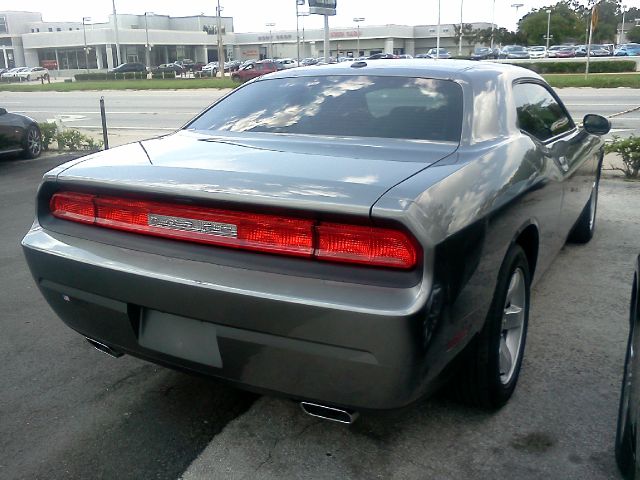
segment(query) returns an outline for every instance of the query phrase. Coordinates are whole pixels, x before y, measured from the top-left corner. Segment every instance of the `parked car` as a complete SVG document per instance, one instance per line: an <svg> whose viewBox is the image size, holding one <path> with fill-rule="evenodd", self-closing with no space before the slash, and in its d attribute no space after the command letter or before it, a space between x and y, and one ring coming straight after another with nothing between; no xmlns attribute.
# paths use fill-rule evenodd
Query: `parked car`
<svg viewBox="0 0 640 480"><path fill-rule="evenodd" d="M492 49L488 47L478 47L474 49L474 53L470 56L470 60L479 60L498 59L499 53L496 49Z"/></svg>
<svg viewBox="0 0 640 480"><path fill-rule="evenodd" d="M1 74L0 78L3 80L9 80L7 81L15 80L17 76L18 73L27 70L27 67L15 67Z"/></svg>
<svg viewBox="0 0 640 480"><path fill-rule="evenodd" d="M389 53L375 53L377 54L373 54L366 58L369 60L390 59L398 59L397 55L396 55Z"/></svg>
<svg viewBox="0 0 640 480"><path fill-rule="evenodd" d="M213 76L217 76L219 69L219 67L218 62L210 62L204 66L201 71L203 75Z"/></svg>
<svg viewBox="0 0 640 480"><path fill-rule="evenodd" d="M193 71L194 67L196 63L194 60L190 59L184 59L182 60L174 62L182 66L185 70L186 71Z"/></svg>
<svg viewBox="0 0 640 480"><path fill-rule="evenodd" d="M106 150L47 172L37 192L37 218L21 243L36 284L57 315L101 350L115 356L127 353L155 362L230 380L236 385L295 398L309 414L349 423L354 420L353 410L401 408L432 392L450 372L463 400L494 409L508 401L516 386L524 353L532 286L543 274L566 241L588 242L594 231L600 168L609 120L589 114L578 127L554 91L535 72L510 65L464 61L379 60L354 67L348 63L273 73L237 88L173 134Z"/></svg>
<svg viewBox="0 0 640 480"><path fill-rule="evenodd" d="M548 58L555 58L556 56L556 52L560 49L568 47L565 45L553 45L552 47L551 45L547 51L547 54Z"/></svg>
<svg viewBox="0 0 640 480"><path fill-rule="evenodd" d="M629 328L618 416L615 450L618 466L625 480L640 479L640 461L637 456L640 438L639 432L640 384L639 378L640 364L640 257L636 257L635 272L633 279L630 306Z"/></svg>
<svg viewBox="0 0 640 480"><path fill-rule="evenodd" d="M410 59L415 58L411 55L407 54L401 54L397 56L399 57L397 58L402 59ZM353 60L352 58L351 60Z"/></svg>
<svg viewBox="0 0 640 480"><path fill-rule="evenodd" d="M110 70L109 69L109 73L120 73L141 72L147 72L146 66L141 63L133 62L129 63L124 63Z"/></svg>
<svg viewBox="0 0 640 480"><path fill-rule="evenodd" d="M306 58L302 60L301 64L303 65L301 66L307 66L316 65L314 64L318 63L318 59L311 57L310 58Z"/></svg>
<svg viewBox="0 0 640 480"><path fill-rule="evenodd" d="M561 47L556 50L555 51L554 57L557 58L573 58L576 56L576 52L575 47L571 46L564 46L566 47Z"/></svg>
<svg viewBox="0 0 640 480"><path fill-rule="evenodd" d="M175 63L171 63L167 64L162 64L154 69L154 73L167 73L172 72L177 75L181 75L185 72L184 68L180 65Z"/></svg>
<svg viewBox="0 0 640 480"><path fill-rule="evenodd" d="M428 50L427 55L431 58L448 59L452 58L450 52L444 48L437 49L435 48L430 48L432 49Z"/></svg>
<svg viewBox="0 0 640 480"><path fill-rule="evenodd" d="M290 58L283 58L281 59L274 60L274 61L278 70L284 70L296 67L298 66L298 62Z"/></svg>
<svg viewBox="0 0 640 480"><path fill-rule="evenodd" d="M630 44L625 44L619 45L614 54L616 56L640 56L640 44L628 43Z"/></svg>
<svg viewBox="0 0 640 480"><path fill-rule="evenodd" d="M547 55L547 50L545 46L533 46L528 48L529 55L531 59L534 59L547 58L548 54Z"/></svg>
<svg viewBox="0 0 640 480"><path fill-rule="evenodd" d="M271 61L259 61L248 64L232 74L232 79L236 81L245 82L251 79L270 73L275 72L278 70L275 62Z"/></svg>
<svg viewBox="0 0 640 480"><path fill-rule="evenodd" d="M600 45L591 45L590 56L595 57L607 57L612 55L611 51L607 47ZM580 45L575 48L575 57L587 57L587 45Z"/></svg>
<svg viewBox="0 0 640 480"><path fill-rule="evenodd" d="M225 62L224 69L225 67L225 72L231 72L238 71L243 62L235 60L231 61Z"/></svg>
<svg viewBox="0 0 640 480"><path fill-rule="evenodd" d="M12 113L8 113L5 108L0 108L0 155L15 153L20 153L27 158L36 158L42 153L42 138L40 130L36 121L31 118L24 115Z"/></svg>
<svg viewBox="0 0 640 480"><path fill-rule="evenodd" d="M518 45L510 45L502 48L499 54L499 58L504 59L529 59L530 55L528 51L525 47Z"/></svg>
<svg viewBox="0 0 640 480"><path fill-rule="evenodd" d="M16 73L15 77L19 79L30 81L32 80L47 79L49 76L49 72L46 68L40 67L30 67L32 68L27 68L23 70Z"/></svg>

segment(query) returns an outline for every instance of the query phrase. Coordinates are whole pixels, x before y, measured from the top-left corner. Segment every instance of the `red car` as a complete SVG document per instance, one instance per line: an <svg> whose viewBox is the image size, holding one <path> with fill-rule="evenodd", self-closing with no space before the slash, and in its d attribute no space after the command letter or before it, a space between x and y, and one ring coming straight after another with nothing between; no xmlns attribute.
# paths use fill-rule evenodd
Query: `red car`
<svg viewBox="0 0 640 480"><path fill-rule="evenodd" d="M275 62L265 61L262 61L249 64L237 71L232 74L232 79L238 81L244 82L257 77L270 73L275 72L278 70Z"/></svg>
<svg viewBox="0 0 640 480"><path fill-rule="evenodd" d="M565 47L567 48L562 48L555 51L555 57L558 58L572 58L576 56L576 55L574 47Z"/></svg>

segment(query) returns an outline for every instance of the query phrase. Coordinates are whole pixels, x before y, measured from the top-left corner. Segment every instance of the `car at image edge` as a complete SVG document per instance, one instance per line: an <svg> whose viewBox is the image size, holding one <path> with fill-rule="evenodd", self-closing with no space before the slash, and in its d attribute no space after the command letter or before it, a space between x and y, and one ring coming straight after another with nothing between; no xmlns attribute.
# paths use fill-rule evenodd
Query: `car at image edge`
<svg viewBox="0 0 640 480"><path fill-rule="evenodd" d="M42 138L40 130L36 121L29 117L24 115L13 113L8 113L5 108L0 108L0 155L20 153L27 158L36 158L42 153Z"/></svg>
<svg viewBox="0 0 640 480"><path fill-rule="evenodd" d="M464 61L382 60L300 68L266 75L235 89L174 134L123 146L75 160L46 173L37 194L37 218L21 244L38 289L61 319L100 349L115 356L127 353L150 361L226 379L243 388L282 395L301 401L306 413L350 424L354 410L399 408L417 401L449 380L463 401L489 408L500 408L514 392L523 358L533 283L542 275L566 241L588 242L594 233L604 134L611 128L607 118L587 114L578 127L553 90L535 72L510 65Z"/></svg>

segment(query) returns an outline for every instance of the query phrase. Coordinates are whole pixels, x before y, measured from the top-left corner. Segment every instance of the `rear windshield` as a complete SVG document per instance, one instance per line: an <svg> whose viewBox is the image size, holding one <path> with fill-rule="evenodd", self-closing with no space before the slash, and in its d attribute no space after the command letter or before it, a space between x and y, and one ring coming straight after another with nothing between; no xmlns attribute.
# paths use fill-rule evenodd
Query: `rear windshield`
<svg viewBox="0 0 640 480"><path fill-rule="evenodd" d="M238 132L259 132L293 134L371 137L459 142L462 122L462 88L453 81L418 78L363 76L322 76L263 80L247 85L212 107L189 125L187 129Z"/></svg>

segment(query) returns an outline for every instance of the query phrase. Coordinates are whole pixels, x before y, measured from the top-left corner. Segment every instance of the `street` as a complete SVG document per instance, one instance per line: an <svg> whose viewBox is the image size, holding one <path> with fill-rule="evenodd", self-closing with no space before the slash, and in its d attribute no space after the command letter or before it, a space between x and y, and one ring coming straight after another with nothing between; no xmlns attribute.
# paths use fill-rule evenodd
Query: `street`
<svg viewBox="0 0 640 480"><path fill-rule="evenodd" d="M97 478L140 479L145 478L197 480L221 478L302 479L373 478L504 479L619 479L612 450L628 325L628 314L634 256L640 253L640 223L636 221L640 207L639 183L605 177L601 183L597 231L589 245L567 245L532 292L532 307L523 370L515 396L501 411L490 413L461 406L440 395L400 412L364 413L351 428L305 416L297 404L285 399L257 396L212 380L159 367L127 356L116 360L100 353L56 317L40 295L28 271L19 243L33 219L35 193L42 173L74 156L53 155L34 160L0 159L0 308L3 330L0 340L3 380L0 401L0 479ZM104 94L111 129L131 129L150 136L176 128L225 92L192 90L169 92L0 93L0 105L43 121L61 114L74 116L65 122L80 129L99 126L98 99ZM609 115L640 107L640 91L623 89L608 90L568 89L559 92L578 122L586 112ZM634 133L640 125L640 112L632 112L613 118L614 129L621 134Z"/></svg>

